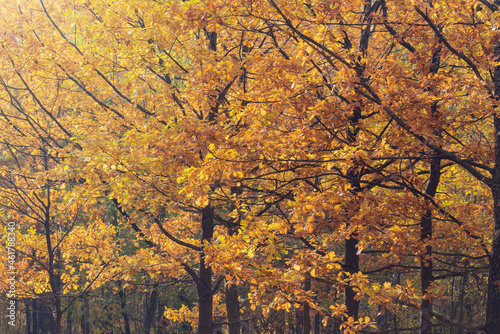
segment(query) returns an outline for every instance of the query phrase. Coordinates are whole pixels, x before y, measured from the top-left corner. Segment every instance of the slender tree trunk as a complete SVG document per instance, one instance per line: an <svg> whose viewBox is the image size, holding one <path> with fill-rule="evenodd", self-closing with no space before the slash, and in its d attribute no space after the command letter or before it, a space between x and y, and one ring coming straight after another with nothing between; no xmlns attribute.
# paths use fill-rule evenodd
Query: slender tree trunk
<svg viewBox="0 0 500 334"><path fill-rule="evenodd" d="M88 292L86 292L83 296L83 311L81 319L81 333L84 334L90 334L90 306Z"/></svg>
<svg viewBox="0 0 500 334"><path fill-rule="evenodd" d="M310 313L310 307L308 303L305 303L303 307L303 333L306 334L310 334L311 330ZM307 272L304 279L303 286L303 290L308 292L311 288L311 277L309 273L310 272Z"/></svg>
<svg viewBox="0 0 500 334"><path fill-rule="evenodd" d="M450 297L449 317L450 320L454 321L455 319L455 313L454 309L455 307L454 298L455 290L454 292L455 286L455 277L452 277ZM449 328L449 333L452 333L453 331L453 326L450 325ZM456 264L454 261L453 265L456 266Z"/></svg>
<svg viewBox="0 0 500 334"><path fill-rule="evenodd" d="M197 285L198 299L199 297L198 332L200 334L211 334L212 332L213 295L212 288L212 268L205 264L205 253L201 250L199 260L199 276ZM210 242L212 238L214 229L214 209L209 205L202 210L202 245L206 242Z"/></svg>
<svg viewBox="0 0 500 334"><path fill-rule="evenodd" d="M156 310L157 301L158 293L158 284L159 283L155 282L149 301L146 306L146 312L144 324L144 330L146 334L150 334L152 326L153 325L154 317Z"/></svg>
<svg viewBox="0 0 500 334"><path fill-rule="evenodd" d="M295 313L295 325L296 323L295 329L295 333L298 334L303 334L303 312L299 311L301 310L297 310L293 313Z"/></svg>
<svg viewBox="0 0 500 334"><path fill-rule="evenodd" d="M201 252L200 257L200 273L199 278L200 282L197 287L198 297L199 301L198 328L198 334L212 334L212 318L213 296L211 286L212 271L210 266L205 266L204 254L205 253Z"/></svg>
<svg viewBox="0 0 500 334"><path fill-rule="evenodd" d="M37 304L38 320L38 329L40 333L56 333L56 318L54 315L54 311L52 295L49 291L48 293L42 294Z"/></svg>
<svg viewBox="0 0 500 334"><path fill-rule="evenodd" d="M61 280L60 271L62 267L62 255L59 247L55 252L53 279L54 284L53 289L53 296L56 316L55 321L55 329L57 334L64 334L62 321L63 320L62 305L61 295L62 293L62 284Z"/></svg>
<svg viewBox="0 0 500 334"><path fill-rule="evenodd" d="M388 320L388 310L383 305L379 305L378 308L378 313L376 321L377 323L377 329L380 330L384 330L388 328L389 321Z"/></svg>
<svg viewBox="0 0 500 334"><path fill-rule="evenodd" d="M422 299L421 304L420 326L421 326L420 334L431 334L432 330L431 323L432 318L431 314L432 310L432 303L431 298L427 295L428 291L431 286L433 279L432 246L427 245L424 252L420 257L420 265L421 269L420 274ZM420 238L422 242L427 243L432 239L432 213L428 209L421 219L421 236Z"/></svg>
<svg viewBox="0 0 500 334"><path fill-rule="evenodd" d="M71 309L69 311L68 309L66 324L66 329L65 334L72 334L73 318L73 313Z"/></svg>
<svg viewBox="0 0 500 334"><path fill-rule="evenodd" d="M26 326L26 333L28 334L32 334L31 327L31 315L32 309L31 311L30 306L29 299L28 299L24 301L25 305Z"/></svg>
<svg viewBox="0 0 500 334"><path fill-rule="evenodd" d="M359 270L359 265L358 244L357 235L353 234L350 238L345 240L345 247L344 262L347 272L351 274L356 274ZM349 317L353 317L355 320L358 318L359 306L359 301L355 299L356 294L357 294L353 287L350 285L345 288L345 302L347 309L347 313Z"/></svg>
<svg viewBox="0 0 500 334"><path fill-rule="evenodd" d="M38 328L39 330L38 321L38 316L37 311L38 313L37 305L37 301L38 300L34 299L32 301L32 312L33 316L32 320L33 326L33 333L38 334Z"/></svg>
<svg viewBox="0 0 500 334"><path fill-rule="evenodd" d="M238 293L238 286L228 283L226 286L225 296L226 308L228 323L228 334L240 334L241 330L240 313L240 307ZM231 236L237 234L239 227L235 224L232 226L228 226L228 234Z"/></svg>
<svg viewBox="0 0 500 334"><path fill-rule="evenodd" d="M339 334L340 332L340 323L338 321L334 320L332 323L331 333L334 334Z"/></svg>
<svg viewBox="0 0 500 334"><path fill-rule="evenodd" d="M63 334L62 323L61 292L61 280L59 270L60 270L62 258L60 248L54 250L51 239L52 233L51 229L52 225L51 210L52 205L51 190L52 192L51 185L48 180L45 186L46 195L45 193L46 201L44 211L45 216L43 222L46 246L48 257L48 268L49 284L51 289L52 301L52 307L53 311L50 315L53 319L56 334ZM45 172L49 170L48 157L45 150L43 154Z"/></svg>
<svg viewBox="0 0 500 334"><path fill-rule="evenodd" d="M229 283L226 286L225 299L226 297L226 307L228 323L228 334L240 334L240 309L238 297L238 293L237 286Z"/></svg>
<svg viewBox="0 0 500 334"><path fill-rule="evenodd" d="M468 280L468 276L467 272L466 272L463 277L461 282L458 309L458 322L461 323L463 322L464 312L464 305L465 291ZM456 334L462 334L463 332L462 328L457 328L456 330ZM466 265L464 269L466 271L467 271L467 265Z"/></svg>
<svg viewBox="0 0 500 334"><path fill-rule="evenodd" d="M494 200L494 227L492 247L489 258L488 297L487 296L486 318L485 329L488 334L500 334L500 187L495 187L492 189ZM500 131L499 120L496 116L495 119L495 128L499 127L499 129L495 129L497 139L500 143ZM499 180L494 183L500 182L500 164L495 167L495 179L499 179ZM500 145L497 148L497 155L500 159Z"/></svg>
<svg viewBox="0 0 500 334"><path fill-rule="evenodd" d="M422 216L420 222L420 241L425 245L425 249L420 258L420 266L421 294L422 294L420 323L421 327L420 334L432 334L432 318L431 314L432 310L432 301L428 294L429 289L432 285L433 277L432 245L431 244L433 229L432 219L433 221L432 210L428 209ZM441 159L433 157L430 164L429 178L424 193L430 197L435 197L440 180L440 175ZM430 63L429 74L436 74L439 70L441 46L439 46L433 53ZM437 103L433 103L430 110L433 118L437 118L438 112L438 108ZM434 135L440 136L441 127L434 130ZM428 87L428 90L434 90L436 87Z"/></svg>
<svg viewBox="0 0 500 334"><path fill-rule="evenodd" d="M500 118L498 114L494 116L495 152L495 162L492 175L493 180L491 188L494 204L494 220L493 237L491 249L489 256L489 269L486 314L485 331L489 334L500 334ZM493 80L494 86L494 97L498 102L500 99L500 66L496 66L494 70ZM496 60L500 60L500 41L494 49Z"/></svg>
<svg viewBox="0 0 500 334"><path fill-rule="evenodd" d="M345 271L352 275L359 271L359 262L360 262L358 250L358 233L352 233L345 241L344 260ZM344 293L345 299L345 303L347 310L347 316L357 320L359 311L359 301L355 299L357 293L351 285L348 285L345 289ZM360 107L355 107L352 116L348 117L347 137L349 144L354 144L357 140L359 130L357 127L362 115ZM355 193L360 191L361 186L359 181L362 176L360 172L355 167L346 173L350 180L351 187ZM357 202L352 204L358 206ZM349 225L349 221L346 224ZM350 217L347 218L348 221Z"/></svg>
<svg viewBox="0 0 500 334"><path fill-rule="evenodd" d="M420 225L420 239L423 244L426 244L424 252L420 257L421 272L420 273L422 297L421 308L421 316L420 320L421 326L420 334L431 334L432 332L431 322L432 318L431 314L432 310L432 299L427 295L433 281L432 247L430 243L432 239L432 210L427 210L421 218ZM440 180L440 169L441 159L437 158L433 158L431 161L429 179L426 186L425 193L431 197L435 196Z"/></svg>
<svg viewBox="0 0 500 334"><path fill-rule="evenodd" d="M199 273L197 287L199 312L198 317L198 334L211 334L213 324L212 320L213 306L212 275L212 268L205 265L205 254L202 250L199 255ZM206 242L211 242L214 230L214 209L210 204L202 210L202 245ZM208 49L215 52L217 51L217 34L215 31L209 32L205 27L204 29L209 44ZM206 118L206 122L210 123L214 121L218 111L216 106L217 96L209 96L214 104L211 109Z"/></svg>
<svg viewBox="0 0 500 334"><path fill-rule="evenodd" d="M126 309L126 296L125 292L123 288L122 280L118 280L119 294L121 310L121 312L124 322L125 330L125 334L131 334L129 319L129 316Z"/></svg>
<svg viewBox="0 0 500 334"><path fill-rule="evenodd" d="M51 288L52 306L51 308L54 313L51 312L49 315L53 319L54 325L53 324L56 334L63 334L62 323L61 296L60 297L61 289L61 283L59 274L57 261L58 263L57 255L61 253L59 252L54 253L51 243L50 219L49 210L50 206L48 204L47 209L45 227L45 234L47 246L47 250L49 254L49 264L48 268L49 272L49 283ZM50 197L48 196L48 203L50 203Z"/></svg>
<svg viewBox="0 0 500 334"><path fill-rule="evenodd" d="M314 317L314 334L320 334L321 330L321 317L319 313L316 313Z"/></svg>

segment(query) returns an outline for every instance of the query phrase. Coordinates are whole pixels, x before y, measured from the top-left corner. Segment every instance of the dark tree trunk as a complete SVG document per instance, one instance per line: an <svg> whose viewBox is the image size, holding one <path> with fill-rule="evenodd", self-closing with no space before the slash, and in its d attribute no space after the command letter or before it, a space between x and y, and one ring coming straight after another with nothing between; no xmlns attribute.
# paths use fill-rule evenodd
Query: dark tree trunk
<svg viewBox="0 0 500 334"><path fill-rule="evenodd" d="M51 292L52 306L50 307L52 310L49 315L51 316L54 329L56 334L63 334L62 323L61 294L61 283L60 272L62 258L60 248L54 249L52 245L51 235L52 223L51 212L52 208L51 187L50 183L46 183L45 188L46 193L45 198L46 202L44 208L44 219L43 223L48 259L48 263L47 267ZM43 161L45 171L49 170L48 156L44 150Z"/></svg>
<svg viewBox="0 0 500 334"><path fill-rule="evenodd" d="M295 322L296 324L295 329L295 333L298 334L303 334L303 312L299 311L301 310L296 310L295 313Z"/></svg>
<svg viewBox="0 0 500 334"><path fill-rule="evenodd" d="M154 318L156 310L157 301L158 293L158 283L154 283L153 290L149 299L149 303L146 304L146 312L144 324L144 330L146 334L149 334L153 325Z"/></svg>
<svg viewBox="0 0 500 334"><path fill-rule="evenodd" d="M65 334L72 334L73 318L73 313L71 309L70 308L67 312L66 329Z"/></svg>
<svg viewBox="0 0 500 334"><path fill-rule="evenodd" d="M351 275L357 273L359 270L359 261L357 233L353 233L345 240L344 261L345 271ZM355 289L350 285L345 287L344 295L347 312L347 316L355 319L357 321L359 309L359 301L355 299L356 293ZM347 138L350 144L354 144L356 142L359 131L357 127L362 115L359 106L354 109L353 115L348 118L349 119L347 131ZM356 168L352 168L347 174L350 180L351 187L355 193L360 191L360 180L362 176ZM353 205L358 205L354 201ZM347 217L348 222L350 217Z"/></svg>
<svg viewBox="0 0 500 334"><path fill-rule="evenodd" d="M340 332L340 328L339 330L340 324L338 321L334 320L332 323L332 328L331 333L334 334L339 334Z"/></svg>
<svg viewBox="0 0 500 334"><path fill-rule="evenodd" d="M211 282L212 272L211 268L205 266L204 256L203 251L200 255L200 273L199 278L200 282L197 287L198 296L199 300L199 312L198 317L199 321L198 334L212 334L212 313L213 297L211 287Z"/></svg>
<svg viewBox="0 0 500 334"><path fill-rule="evenodd" d="M492 247L489 258L489 263L488 293L486 311L486 318L485 329L488 334L500 334L500 187L493 187L492 191L494 200L494 227ZM495 117L495 130L498 143L500 143L500 120ZM500 180L500 171L496 171L500 169L500 165L496 164L495 169L496 173L495 178L499 180L494 182L496 183ZM497 144L497 156L500 157L500 145Z"/></svg>
<svg viewBox="0 0 500 334"><path fill-rule="evenodd" d="M226 307L228 323L228 334L240 334L240 309L238 297L238 290L236 285L230 284L228 283L226 286L225 299L226 297Z"/></svg>
<svg viewBox="0 0 500 334"><path fill-rule="evenodd" d="M345 246L344 263L346 268L346 272L353 274L357 273L359 270L359 255L357 254L358 250L358 240L356 239L357 235L352 235L351 238L345 240ZM347 309L347 313L349 317L353 317L355 321L358 317L359 307L359 301L355 299L356 293L355 289L351 285L345 287L345 302Z"/></svg>
<svg viewBox="0 0 500 334"><path fill-rule="evenodd" d="M33 326L33 333L38 334L39 329L38 322L38 316L37 311L38 313L37 305L37 301L38 300L34 299L32 301L32 312L33 316L32 320Z"/></svg>
<svg viewBox="0 0 500 334"><path fill-rule="evenodd" d="M240 309L239 299L238 294L238 286L228 283L226 285L225 298L226 308L228 323L228 334L240 334L241 330ZM232 236L238 233L238 227L235 223L233 226L228 226L228 235Z"/></svg>
<svg viewBox="0 0 500 334"><path fill-rule="evenodd" d="M197 281L198 305L199 309L198 313L198 334L211 334L213 324L212 320L213 306L212 275L212 267L205 265L205 254L202 249L199 254L199 273ZM214 209L209 203L202 211L202 235L201 242L202 246L206 242L211 242L214 230ZM207 116L206 120L209 124L214 121L218 111L218 97L215 95L211 95L210 98L212 105L211 109ZM203 28L209 43L208 48L211 51L217 51L217 35L216 31L210 32L205 28Z"/></svg>
<svg viewBox="0 0 500 334"><path fill-rule="evenodd" d="M466 272L462 278L460 286L460 292L458 306L457 305L458 311L458 323L462 323L463 322L464 312L464 306L465 290L467 285L468 279L467 268L467 264L466 262L464 269L465 273ZM462 334L463 330L461 328L457 328L455 332L457 334Z"/></svg>
<svg viewBox="0 0 500 334"><path fill-rule="evenodd" d="M84 334L90 334L90 306L88 292L86 292L83 296L83 310L81 320L81 333Z"/></svg>
<svg viewBox="0 0 500 334"><path fill-rule="evenodd" d="M319 313L316 313L314 317L314 334L320 334L321 328L321 317Z"/></svg>
<svg viewBox="0 0 500 334"><path fill-rule="evenodd" d="M421 305L421 310L420 323L421 327L420 334L432 334L432 318L431 314L432 310L432 300L428 295L428 291L432 284L433 280L433 272L432 249L431 243L433 230L432 220L433 220L432 212L429 208L422 216L420 222L420 239L422 243L426 245L423 253L420 257L420 266L421 270L420 275L422 300ZM440 175L441 159L437 158L432 158L430 165L430 169L429 178L424 193L430 197L435 197L440 180ZM430 63L429 74L434 74L438 72L439 68L441 47L439 46L433 53ZM433 118L437 118L438 112L438 108L437 103L433 103L431 107L431 114ZM439 128L434 130L434 135L440 136L441 129ZM434 90L435 87L428 87L428 90Z"/></svg>
<svg viewBox="0 0 500 334"><path fill-rule="evenodd" d="M500 118L495 114L494 119L495 153L495 162L493 171L491 188L494 204L494 220L493 237L491 249L489 256L489 269L486 314L485 331L489 334L500 334ZM498 102L500 99L500 66L496 66L493 77L494 87L494 97ZM494 49L496 61L500 60L500 41Z"/></svg>
<svg viewBox="0 0 500 334"><path fill-rule="evenodd" d="M211 334L212 332L213 295L212 288L212 270L210 266L205 265L205 253L201 250L199 258L199 275L197 285L197 289L199 301L198 334ZM210 242L212 238L214 229L214 209L209 205L202 210L202 245L206 242Z"/></svg>
<svg viewBox="0 0 500 334"><path fill-rule="evenodd" d="M303 307L303 333L306 334L310 334L311 330L310 313L310 308L309 304L305 303ZM311 288L311 277L308 271L305 276L303 284L303 289L308 292Z"/></svg>
<svg viewBox="0 0 500 334"><path fill-rule="evenodd" d="M31 322L31 314L32 310L30 308L30 304L29 300L25 300L25 307L26 325L26 333L28 334L32 334L31 327L32 323Z"/></svg>
<svg viewBox="0 0 500 334"><path fill-rule="evenodd" d="M426 296L433 281L432 247L430 243L432 239L432 210L427 210L421 218L420 225L420 239L422 243L426 244L424 253L420 257L421 275L420 273L421 285L421 289L423 298L421 304L421 327L420 334L431 334L432 332L431 322L432 318L431 314L432 310L432 301L430 297ZM435 196L440 180L440 169L441 159L437 158L433 158L431 162L429 178L425 191L425 193L431 197Z"/></svg>
<svg viewBox="0 0 500 334"><path fill-rule="evenodd" d="M55 333L56 329L56 325L55 321L56 319L53 314L53 310L52 299L51 293L48 293L41 296L37 303L37 307L38 317L37 316L38 324L38 331L42 333Z"/></svg>
<svg viewBox="0 0 500 334"><path fill-rule="evenodd" d="M129 319L129 316L127 312L126 305L126 295L121 280L118 280L119 294L121 310L121 312L124 322L125 330L125 334L131 334Z"/></svg>
<svg viewBox="0 0 500 334"><path fill-rule="evenodd" d="M54 278L54 282L53 297L55 313L55 332L58 334L63 334L63 326L62 322L63 316L61 304L61 281L59 272L58 268L58 264L56 264L54 274L53 273ZM60 252L59 253L60 256Z"/></svg>
<svg viewBox="0 0 500 334"><path fill-rule="evenodd" d="M431 257L432 255L432 246L427 245L424 252L420 257L420 264L421 270L420 274L422 299L421 304L421 310L420 325L421 327L420 334L430 334L432 331L431 323L432 317L430 312L432 312L432 305L431 298L426 295L433 281L433 265ZM432 214L429 209L421 218L421 241L427 243L432 239Z"/></svg>

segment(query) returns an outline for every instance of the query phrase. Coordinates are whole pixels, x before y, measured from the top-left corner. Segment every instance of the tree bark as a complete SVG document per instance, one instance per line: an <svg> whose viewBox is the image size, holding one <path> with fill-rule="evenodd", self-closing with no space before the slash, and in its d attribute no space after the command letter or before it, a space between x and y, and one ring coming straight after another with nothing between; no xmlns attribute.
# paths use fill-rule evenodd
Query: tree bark
<svg viewBox="0 0 500 334"><path fill-rule="evenodd" d="M431 322L432 318L431 314L432 310L432 299L427 295L428 291L432 284L433 280L432 246L430 244L432 237L432 210L427 210L421 218L420 225L420 239L423 244L426 244L424 252L420 257L420 261L421 271L420 275L422 296L421 309L421 316L420 321L421 327L420 334L431 334L432 332ZM429 178L425 191L425 193L431 197L435 196L440 180L440 169L441 159L437 158L433 158L431 162Z"/></svg>
<svg viewBox="0 0 500 334"><path fill-rule="evenodd" d="M426 244L424 253L420 257L420 265L421 269L420 274L421 288L422 300L420 305L421 309L420 324L421 327L420 334L431 334L432 330L431 323L432 318L431 314L432 310L432 303L431 298L427 295L428 291L431 286L433 279L432 247ZM422 216L420 224L421 228L421 233L420 240L425 243L429 243L432 238L432 214L430 210L427 210L425 214Z"/></svg>
<svg viewBox="0 0 500 334"><path fill-rule="evenodd" d="M88 292L86 292L83 296L83 311L81 319L81 333L84 334L90 334L90 306Z"/></svg>
<svg viewBox="0 0 500 334"><path fill-rule="evenodd" d="M55 312L56 317L55 318L55 329L57 334L61 334L64 332L62 323L63 317L62 302L61 298L62 290L62 284L61 279L60 272L62 268L62 255L59 247L55 252L53 272L52 277L53 275L53 283L52 287Z"/></svg>
<svg viewBox="0 0 500 334"><path fill-rule="evenodd" d="M421 334L432 334L432 318L431 314L432 310L432 301L428 294L429 289L432 285L433 277L432 245L431 244L433 229L433 212L429 208L422 216L420 222L420 240L425 247L424 251L420 257L420 274L422 301L421 302L421 314L420 318ZM440 172L441 163L441 159L433 157L430 164L429 178L425 190L425 194L433 198L436 194L440 180L441 170ZM436 74L439 70L441 46L439 46L433 53L430 63L429 70L429 74ZM436 101L431 107L431 114L433 118L437 118L438 110ZM441 128L434 129L434 135L440 136ZM434 87L428 87L427 90L434 90Z"/></svg>
<svg viewBox="0 0 500 334"><path fill-rule="evenodd" d="M308 303L304 303L303 310L303 333L306 334L310 334L311 330L310 313L310 307ZM310 272L307 272L304 279L303 286L304 291L309 291L311 288L311 277L309 273Z"/></svg>
<svg viewBox="0 0 500 334"><path fill-rule="evenodd" d="M159 283L155 282L149 301L146 306L146 312L144 326L144 330L146 334L150 334L152 326L153 325L154 317L156 310L157 301L158 293L158 284Z"/></svg>
<svg viewBox="0 0 500 334"><path fill-rule="evenodd" d="M492 174L492 183L491 188L494 205L494 218L493 237L491 249L489 256L489 270L487 296L486 314L485 331L489 334L500 334L500 118L498 114L494 114L494 121L495 151L495 162ZM500 101L500 66L496 66L494 70L493 80L494 86L494 95L496 102ZM500 43L499 41L494 49L496 61L500 60Z"/></svg>
<svg viewBox="0 0 500 334"><path fill-rule="evenodd" d="M125 330L125 334L131 334L129 319L129 317L126 308L126 296L125 292L123 288L122 280L118 280L119 295L120 301L121 312L124 322Z"/></svg>
<svg viewBox="0 0 500 334"><path fill-rule="evenodd" d="M353 233L345 240L344 261L345 271L351 275L356 274L359 270L359 263L360 261L358 251L358 233ZM350 284L345 288L344 294L345 298L345 303L347 310L347 316L357 320L359 311L359 301L355 299L357 293ZM352 116L348 117L348 123L346 135L349 143L352 144L356 142L359 131L358 124L362 117L362 113L360 107L355 107ZM362 176L360 172L355 168L353 168L347 172L353 192L357 193L361 190L360 180ZM357 203L352 203L355 205L359 208ZM347 226L349 226L349 222L347 222ZM349 220L350 216L346 218Z"/></svg>
<svg viewBox="0 0 500 334"><path fill-rule="evenodd" d="M295 334L303 334L303 312L297 309L295 312L295 324L296 322L295 330Z"/></svg>
<svg viewBox="0 0 500 334"><path fill-rule="evenodd" d="M460 291L458 307L458 322L461 323L463 322L464 312L464 306L465 290L467 285L468 279L467 269L467 265L466 263L464 270L466 271L463 277L462 278L460 286ZM462 334L463 332L462 328L457 328L455 332L457 333L455 334Z"/></svg>
<svg viewBox="0 0 500 334"><path fill-rule="evenodd" d="M228 323L228 334L240 334L240 310L238 298L238 293L237 286L229 283L226 286L225 299L226 297L226 307Z"/></svg>
<svg viewBox="0 0 500 334"><path fill-rule="evenodd" d="M492 247L489 258L489 266L488 289L486 312L486 316L485 331L489 334L500 334L500 187L493 187L492 191L494 200L494 227ZM497 144L500 142L500 132L499 119L495 116L495 129ZM500 165L496 164L495 173L495 184L500 184ZM498 145L496 153L498 158L500 158L500 145Z"/></svg>
<svg viewBox="0 0 500 334"><path fill-rule="evenodd" d="M30 308L29 298L24 301L25 305L25 309L26 323L26 333L28 334L32 334L31 327L31 314L32 310Z"/></svg>
<svg viewBox="0 0 500 334"><path fill-rule="evenodd" d="M32 301L32 312L33 316L32 319L33 329L33 333L38 334L38 327L39 329L38 322L38 316L37 311L38 313L37 305L37 301L38 300L34 299Z"/></svg>
<svg viewBox="0 0 500 334"><path fill-rule="evenodd" d="M321 328L321 317L319 313L316 313L314 317L314 334L320 334Z"/></svg>
<svg viewBox="0 0 500 334"><path fill-rule="evenodd" d="M351 275L357 273L359 270L359 255L357 254L358 250L358 240L356 239L357 235L352 235L350 238L345 240L345 246L344 263L346 268L346 272L350 273ZM345 289L345 302L347 309L347 313L349 317L353 317L357 321L359 310L359 301L355 299L357 293L351 285L347 285Z"/></svg>
<svg viewBox="0 0 500 334"><path fill-rule="evenodd" d="M46 202L44 206L44 218L43 223L45 240L48 257L48 261L47 265L52 303L51 307L52 311L49 315L52 319L54 329L56 334L63 334L62 321L61 294L61 286L60 269L62 266L62 257L60 248L54 249L51 238L52 234L53 223L51 215L52 207L52 199L51 195L52 189L51 185L48 180L44 187L45 189L45 198ZM43 162L44 170L49 172L49 159L45 149L43 152Z"/></svg>
<svg viewBox="0 0 500 334"><path fill-rule="evenodd" d="M208 265L205 264L205 253L201 250L199 257L199 275L197 285L197 291L199 300L198 329L198 334L211 334L212 332L213 295L212 288L212 268ZM206 242L210 242L213 236L214 228L214 210L212 206L209 205L202 210L202 245Z"/></svg>
<svg viewBox="0 0 500 334"><path fill-rule="evenodd" d="M73 313L70 308L67 313L66 328L65 334L71 334L73 333L72 329L73 325Z"/></svg>

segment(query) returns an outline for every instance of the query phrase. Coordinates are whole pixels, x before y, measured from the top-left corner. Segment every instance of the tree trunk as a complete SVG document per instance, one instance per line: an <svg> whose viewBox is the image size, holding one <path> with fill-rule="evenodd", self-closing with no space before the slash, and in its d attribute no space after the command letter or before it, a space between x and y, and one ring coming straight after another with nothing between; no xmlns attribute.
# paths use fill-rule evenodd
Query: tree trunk
<svg viewBox="0 0 500 334"><path fill-rule="evenodd" d="M126 309L126 296L125 292L123 288L122 280L118 280L119 294L121 310L121 312L124 322L125 330L125 334L131 334L129 319L129 316Z"/></svg>
<svg viewBox="0 0 500 334"><path fill-rule="evenodd" d="M33 329L33 333L38 334L38 328L39 330L38 321L38 316L37 311L38 313L37 305L37 301L38 300L34 299L32 301L32 310L33 318L32 316Z"/></svg>
<svg viewBox="0 0 500 334"><path fill-rule="evenodd" d="M303 312L299 311L301 310L296 310L295 313L295 322L296 324L295 329L295 333L298 334L303 334Z"/></svg>
<svg viewBox="0 0 500 334"><path fill-rule="evenodd" d="M197 289L199 301L198 328L198 334L212 334L212 329L213 296L212 287L212 270L210 266L205 265L205 253L201 250L199 258L199 275L197 285ZM210 242L212 238L214 229L214 209L209 205L202 210L202 245L206 242Z"/></svg>
<svg viewBox="0 0 500 334"><path fill-rule="evenodd" d="M493 187L492 191L494 200L494 227L492 247L489 258L489 266L488 289L486 312L486 316L485 331L489 334L500 334L500 187ZM495 116L495 129L497 144L500 142L500 120ZM498 178L500 182L500 166L496 162L494 179L496 184L500 184L497 180ZM500 157L500 145L498 145L496 153L498 160Z"/></svg>
<svg viewBox="0 0 500 334"><path fill-rule="evenodd" d="M150 334L152 326L153 325L154 317L156 310L157 301L158 293L158 283L155 283L153 287L149 301L150 302L146 304L146 312L144 324L144 330L146 334Z"/></svg>
<svg viewBox="0 0 500 334"><path fill-rule="evenodd" d="M38 324L38 331L41 333L56 333L56 317L54 317L54 310L52 296L50 292L41 295L41 297L38 301L37 306L38 318L37 316Z"/></svg>
<svg viewBox="0 0 500 334"><path fill-rule="evenodd" d="M56 315L55 322L55 330L56 334L63 334L63 330L62 321L63 316L61 308L61 299L59 293L60 295L60 290L58 290L56 296L54 297L55 301L55 311Z"/></svg>
<svg viewBox="0 0 500 334"><path fill-rule="evenodd" d="M420 258L420 274L422 299L421 304L421 314L420 318L421 334L432 334L432 318L431 314L432 310L432 300L428 295L428 291L432 284L433 280L433 272L432 247L431 243L433 230L432 218L432 212L429 208L422 216L420 222L420 241L425 245L425 249ZM433 198L436 194L440 179L441 172L440 171L441 159L433 157L430 164L429 178L425 190L425 194ZM439 70L440 57L441 47L439 46L433 53L430 63L429 74L436 74ZM436 102L431 105L431 114L434 119L438 114L438 107ZM434 129L434 135L440 136L441 128ZM436 87L428 87L427 90L434 90Z"/></svg>
<svg viewBox="0 0 500 334"><path fill-rule="evenodd" d="M353 233L345 240L344 261L345 271L351 275L357 273L359 270L359 261L357 233ZM345 289L344 294L347 311L347 316L355 319L357 321L359 309L359 301L355 299L356 294L357 294L353 287L349 284ZM359 131L357 127L358 123L361 118L361 108L355 108L353 115L348 118L349 119L347 131L347 138L350 144L352 144L356 142ZM360 180L362 176L356 168L352 168L347 174L350 180L351 187L355 193L360 191ZM349 226L349 217L347 217L347 226ZM358 206L357 202L352 204Z"/></svg>
<svg viewBox="0 0 500 334"><path fill-rule="evenodd" d="M89 320L90 314L90 306L88 292L86 292L83 296L83 311L81 319L81 333L84 334L90 334L90 318Z"/></svg>
<svg viewBox="0 0 500 334"><path fill-rule="evenodd" d="M427 294L428 290L431 286L433 278L432 248L430 245L426 245L424 253L420 257L420 264L421 270L420 274L422 299L421 304L420 326L421 326L420 334L431 334L432 330L431 323L432 318L431 314L432 310L432 304L431 299ZM432 238L432 214L430 210L427 210L425 214L422 216L420 224L421 228L421 233L420 240L425 243L429 243Z"/></svg>
<svg viewBox="0 0 500 334"><path fill-rule="evenodd" d="M26 326L26 333L28 334L32 334L31 327L31 314L32 310L30 308L29 301L28 299L24 301L25 305Z"/></svg>
<svg viewBox="0 0 500 334"><path fill-rule="evenodd" d="M344 263L346 268L346 272L353 274L357 273L359 270L359 255L357 254L358 250L358 240L356 239L357 235L352 235L350 238L345 240L345 246ZM347 309L347 313L349 317L353 317L355 321L358 317L359 307L359 301L355 299L356 293L353 287L349 285L345 289L345 302Z"/></svg>
<svg viewBox="0 0 500 334"><path fill-rule="evenodd" d="M492 183L491 188L494 204L494 222L493 237L491 249L489 256L489 269L486 314L485 331L489 334L500 334L500 117L496 114L494 117L495 155L495 162L492 174ZM494 70L493 80L494 86L494 96L497 101L500 100L500 66L496 66ZM496 61L500 60L500 43L499 41L494 49Z"/></svg>
<svg viewBox="0 0 500 334"><path fill-rule="evenodd" d="M237 286L229 283L226 286L225 299L226 297L226 307L228 323L228 334L240 334L240 310L238 298L238 293Z"/></svg>
<svg viewBox="0 0 500 334"><path fill-rule="evenodd" d="M73 318L73 313L71 309L69 309L67 313L66 328L65 334L72 334Z"/></svg>
<svg viewBox="0 0 500 334"><path fill-rule="evenodd" d="M310 334L311 330L310 313L310 307L308 303L304 303L303 310L303 333L306 334ZM306 272L303 284L303 290L308 292L311 288L311 277L309 273L310 272Z"/></svg>
<svg viewBox="0 0 500 334"><path fill-rule="evenodd" d="M460 291L458 307L458 323L462 323L463 322L464 312L464 304L465 290L467 285L468 279L467 268L467 264L466 264L464 269L465 273L462 279L460 287ZM462 334L463 332L462 328L457 328L455 332L457 334Z"/></svg>
<svg viewBox="0 0 500 334"><path fill-rule="evenodd" d="M314 317L314 334L320 334L321 330L321 317L319 313L316 313Z"/></svg>
<svg viewBox="0 0 500 334"><path fill-rule="evenodd" d="M427 210L421 218L420 225L420 239L423 244L426 244L424 253L420 257L421 275L420 273L422 298L421 307L421 316L420 321L421 327L420 334L431 334L432 332L431 322L432 318L431 314L432 310L432 303L431 298L427 295L428 291L432 284L433 278L432 247L430 243L432 239L432 210ZM437 158L433 158L431 161L429 179L426 186L425 193L431 197L435 196L440 180L440 169L441 159Z"/></svg>

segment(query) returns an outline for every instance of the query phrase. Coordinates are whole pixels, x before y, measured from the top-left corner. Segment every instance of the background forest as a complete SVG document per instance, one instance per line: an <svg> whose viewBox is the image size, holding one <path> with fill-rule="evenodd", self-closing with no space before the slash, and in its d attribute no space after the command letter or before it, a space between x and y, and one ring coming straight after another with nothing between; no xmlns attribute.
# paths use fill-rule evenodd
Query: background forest
<svg viewBox="0 0 500 334"><path fill-rule="evenodd" d="M228 333L423 333L500 333L500 3L487 0L361 0L2 0L0 10L0 240L1 333ZM8 305L16 304L15 326L9 325ZM15 297L11 292L11 265L15 265Z"/></svg>

